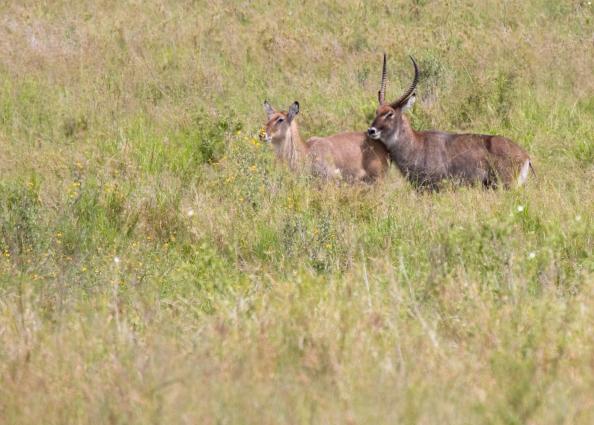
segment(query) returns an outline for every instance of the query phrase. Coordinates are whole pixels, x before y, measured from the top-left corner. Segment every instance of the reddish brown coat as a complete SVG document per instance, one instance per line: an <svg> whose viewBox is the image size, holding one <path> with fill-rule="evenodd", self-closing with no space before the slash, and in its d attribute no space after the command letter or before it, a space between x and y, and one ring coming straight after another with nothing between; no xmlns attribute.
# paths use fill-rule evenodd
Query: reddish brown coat
<svg viewBox="0 0 594 425"><path fill-rule="evenodd" d="M264 105L268 116L268 121L266 125L266 139L272 146L278 158L287 162L290 168L297 171L305 170L326 179L335 178L341 178L349 182L361 181L371 183L382 177L387 172L389 165L389 155L387 149L381 142L369 139L364 132L346 132L324 137L312 137L305 144L301 138L295 117L299 111L299 104L295 101L287 112L282 111L276 112L266 101Z"/></svg>

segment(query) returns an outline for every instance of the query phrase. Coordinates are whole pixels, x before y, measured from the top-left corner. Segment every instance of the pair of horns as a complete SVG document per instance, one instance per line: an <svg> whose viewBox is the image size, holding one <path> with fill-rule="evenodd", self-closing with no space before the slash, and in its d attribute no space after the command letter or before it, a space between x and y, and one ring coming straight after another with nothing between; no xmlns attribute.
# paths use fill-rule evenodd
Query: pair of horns
<svg viewBox="0 0 594 425"><path fill-rule="evenodd" d="M405 92L398 100L391 104L395 107L403 105L413 94L416 88L419 78L419 72L418 67L413 57L409 56L413 64L414 70L414 76L413 81L409 88ZM385 104L385 93L387 77L387 56L384 52L383 58L382 77L380 86L380 90L378 92L378 100L381 105Z"/></svg>

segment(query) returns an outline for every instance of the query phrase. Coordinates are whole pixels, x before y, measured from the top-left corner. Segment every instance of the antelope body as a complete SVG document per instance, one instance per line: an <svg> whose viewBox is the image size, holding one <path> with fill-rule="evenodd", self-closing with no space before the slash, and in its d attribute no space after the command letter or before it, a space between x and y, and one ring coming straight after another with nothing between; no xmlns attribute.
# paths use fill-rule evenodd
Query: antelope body
<svg viewBox="0 0 594 425"><path fill-rule="evenodd" d="M301 138L295 117L299 112L299 103L295 102L291 105L288 112L277 111L265 100L264 107L268 118L265 138L272 146L278 158L287 162L292 171L310 171L315 175L328 179L335 178L342 178L349 182L361 181L366 182L372 182L385 174L389 166L389 155L385 146L379 141L369 139L364 132L345 132L326 137L313 137L304 142Z"/></svg>
<svg viewBox="0 0 594 425"><path fill-rule="evenodd" d="M377 110L375 119L368 130L370 139L379 140L389 149L391 159L408 180L421 187L437 189L441 181L452 180L461 184L473 184L480 183L486 187L495 187L500 183L508 189L515 181L519 185L524 184L532 167L528 154L520 147L509 139L501 136L473 134L457 134L438 131L418 131L414 130L404 112L414 104L416 86L418 82L419 69L411 56L415 72L413 82L407 91L395 102L388 104L384 101L386 76L386 55L384 55L382 81L378 95L380 105Z"/></svg>

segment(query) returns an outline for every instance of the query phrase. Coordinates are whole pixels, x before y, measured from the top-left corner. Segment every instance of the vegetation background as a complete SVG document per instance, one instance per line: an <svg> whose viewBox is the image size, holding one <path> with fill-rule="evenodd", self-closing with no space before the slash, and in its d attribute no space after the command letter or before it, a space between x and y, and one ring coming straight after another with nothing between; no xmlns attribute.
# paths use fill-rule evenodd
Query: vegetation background
<svg viewBox="0 0 594 425"><path fill-rule="evenodd" d="M321 1L107 1L26 0L0 2L0 424L174 424L593 424L594 418L594 8L589 0L479 1ZM374 113L383 51L389 53L389 98L396 98L412 77L408 54L417 57L422 74L412 120L417 128L505 134L531 153L539 177L524 189L490 192L474 188L430 194L416 193L395 170L374 188L325 185L289 173L256 138L265 118L261 104L266 97L279 109L301 101L300 127L306 137L353 129L365 130Z"/></svg>

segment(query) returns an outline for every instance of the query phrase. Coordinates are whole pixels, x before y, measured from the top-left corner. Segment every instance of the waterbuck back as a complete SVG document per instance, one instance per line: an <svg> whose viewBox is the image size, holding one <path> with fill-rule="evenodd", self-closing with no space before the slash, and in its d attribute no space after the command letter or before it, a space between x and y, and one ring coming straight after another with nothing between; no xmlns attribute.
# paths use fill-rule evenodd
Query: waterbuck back
<svg viewBox="0 0 594 425"><path fill-rule="evenodd" d="M479 183L487 187L495 187L500 184L507 188L516 183L520 185L525 183L532 165L528 154L520 147L509 139L500 136L473 134L457 134L438 131L415 131L404 112L412 107L416 98L415 92L419 76L418 66L411 56L415 74L411 85L398 100L390 104L384 102L386 57L384 53L384 63L379 97L380 103L374 120L368 130L369 138L383 142L390 153L390 157L400 170L410 181L419 186L434 189L438 188L442 181L447 180L466 185Z"/></svg>

